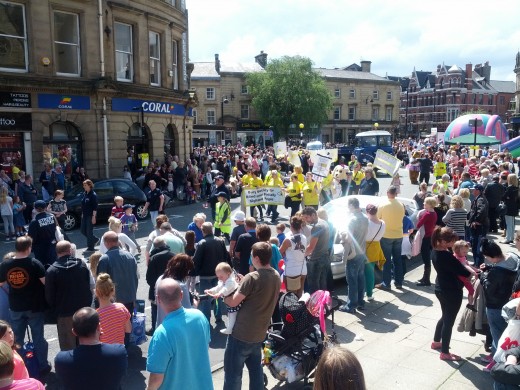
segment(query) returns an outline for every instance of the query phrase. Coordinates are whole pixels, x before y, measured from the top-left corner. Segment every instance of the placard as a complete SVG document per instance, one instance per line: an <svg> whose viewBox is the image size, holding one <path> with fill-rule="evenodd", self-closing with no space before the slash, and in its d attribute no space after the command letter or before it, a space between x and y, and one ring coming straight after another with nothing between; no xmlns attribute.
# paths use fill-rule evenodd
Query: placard
<svg viewBox="0 0 520 390"><path fill-rule="evenodd" d="M301 161L299 157L298 151L294 150L289 150L288 155L288 162L294 166L301 166Z"/></svg>
<svg viewBox="0 0 520 390"><path fill-rule="evenodd" d="M389 154L380 149L377 150L373 165L378 168L392 176L397 173L401 164L401 161L392 155Z"/></svg>
<svg viewBox="0 0 520 390"><path fill-rule="evenodd" d="M248 188L244 188L243 193L245 205L247 207L255 206L264 204L273 205L283 205L285 200L285 193L282 188L274 186L262 186L264 187Z"/></svg>
<svg viewBox="0 0 520 390"><path fill-rule="evenodd" d="M324 178L328 176L330 168L330 164L332 163L332 158L327 155L326 151L322 150L323 151L319 151L314 160L313 159L314 163L312 171L313 179L318 182L321 182Z"/></svg>
<svg viewBox="0 0 520 390"><path fill-rule="evenodd" d="M274 149L275 155L277 158L280 157L285 157L285 156L287 153L287 145L285 141L281 142L278 142L274 143Z"/></svg>

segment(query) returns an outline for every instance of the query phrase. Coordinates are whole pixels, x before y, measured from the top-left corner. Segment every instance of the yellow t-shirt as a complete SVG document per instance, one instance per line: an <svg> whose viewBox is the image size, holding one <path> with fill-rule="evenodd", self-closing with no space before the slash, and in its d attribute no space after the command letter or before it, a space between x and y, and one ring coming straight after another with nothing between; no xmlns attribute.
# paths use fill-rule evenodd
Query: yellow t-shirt
<svg viewBox="0 0 520 390"><path fill-rule="evenodd" d="M268 178L270 179L264 183L269 186L284 187L283 182L279 177L273 178L272 176Z"/></svg>
<svg viewBox="0 0 520 390"><path fill-rule="evenodd" d="M263 180L259 177L257 177L255 178L251 177L248 182L249 186L254 188L259 187L264 185L264 184Z"/></svg>
<svg viewBox="0 0 520 390"><path fill-rule="evenodd" d="M303 185L302 187L303 195L303 202L305 206L315 206L319 205L319 187L318 183L314 182L310 182L310 183L306 181Z"/></svg>
<svg viewBox="0 0 520 390"><path fill-rule="evenodd" d="M444 162L436 162L434 165L434 176L437 177L443 177L441 176L447 173L446 167L446 163Z"/></svg>
<svg viewBox="0 0 520 390"><path fill-rule="evenodd" d="M329 173L323 180L321 184L323 189L329 189L331 186L333 178L332 173Z"/></svg>
<svg viewBox="0 0 520 390"><path fill-rule="evenodd" d="M389 199L378 207L377 217L381 219L385 222L386 229L383 236L384 238L395 239L403 237L403 219L405 214L404 210L404 206L398 201L394 199Z"/></svg>
<svg viewBox="0 0 520 390"><path fill-rule="evenodd" d="M361 182L365 177L365 176L364 172L360 171L356 172L353 172L352 174L352 178L354 182L355 182L357 186L359 186Z"/></svg>
<svg viewBox="0 0 520 390"><path fill-rule="evenodd" d="M249 185L249 182L252 177L251 175L246 174L244 175L243 176L241 180L242 181L242 185Z"/></svg>
<svg viewBox="0 0 520 390"><path fill-rule="evenodd" d="M300 183L304 183L305 181L305 177L302 173L298 173L300 174L297 174L298 180Z"/></svg>
<svg viewBox="0 0 520 390"><path fill-rule="evenodd" d="M291 198L291 200L295 201L299 201L302 199L297 195L301 195L302 185L299 181L295 182L291 181L287 187L288 194Z"/></svg>

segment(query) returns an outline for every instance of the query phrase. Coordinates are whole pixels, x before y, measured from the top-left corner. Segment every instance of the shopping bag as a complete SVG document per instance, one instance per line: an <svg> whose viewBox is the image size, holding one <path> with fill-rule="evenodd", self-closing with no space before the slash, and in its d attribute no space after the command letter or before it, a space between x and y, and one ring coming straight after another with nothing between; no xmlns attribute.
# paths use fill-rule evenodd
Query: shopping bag
<svg viewBox="0 0 520 390"><path fill-rule="evenodd" d="M20 349L19 352L24 362L30 377L33 378L38 379L40 375L40 368L39 363L35 354L35 347L33 342L31 338L29 327L27 328L28 341L25 341L23 345Z"/></svg>
<svg viewBox="0 0 520 390"><path fill-rule="evenodd" d="M133 345L141 345L147 341L147 337L145 332L146 316L144 313L137 312L135 309L131 320L132 322L132 333L130 334L130 338L129 342Z"/></svg>
<svg viewBox="0 0 520 390"><path fill-rule="evenodd" d="M520 346L520 320L510 320L499 341L497 345L497 349L495 354L493 360L498 363L505 362L506 358L506 354L509 349Z"/></svg>

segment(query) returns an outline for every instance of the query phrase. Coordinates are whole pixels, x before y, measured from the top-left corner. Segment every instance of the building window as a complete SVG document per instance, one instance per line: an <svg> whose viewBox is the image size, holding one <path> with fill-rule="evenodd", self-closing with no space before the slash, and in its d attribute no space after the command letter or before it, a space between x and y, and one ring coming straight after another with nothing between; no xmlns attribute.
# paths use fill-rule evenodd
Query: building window
<svg viewBox="0 0 520 390"><path fill-rule="evenodd" d="M499 103L500 105L504 105L505 103L505 97L501 95L499 98Z"/></svg>
<svg viewBox="0 0 520 390"><path fill-rule="evenodd" d="M242 104L241 107L241 119L249 119L249 105L245 104Z"/></svg>
<svg viewBox="0 0 520 390"><path fill-rule="evenodd" d="M379 98L379 92L378 90L374 90L373 93L372 97L374 100L378 100Z"/></svg>
<svg viewBox="0 0 520 390"><path fill-rule="evenodd" d="M392 107L386 107L386 111L385 118L386 121L392 121L392 114L393 110Z"/></svg>
<svg viewBox="0 0 520 390"><path fill-rule="evenodd" d="M192 109L193 124L196 125L198 122L197 111L196 109Z"/></svg>
<svg viewBox="0 0 520 390"><path fill-rule="evenodd" d="M174 90L178 90L179 88L179 82L178 55L178 42L174 40L172 43L172 86Z"/></svg>
<svg viewBox="0 0 520 390"><path fill-rule="evenodd" d="M340 88L336 88L334 92L335 99L336 98L341 98L341 92Z"/></svg>
<svg viewBox="0 0 520 390"><path fill-rule="evenodd" d="M488 105L492 105L494 104L493 101L493 95L488 95Z"/></svg>
<svg viewBox="0 0 520 390"><path fill-rule="evenodd" d="M354 106L349 106L348 109L348 120L356 120L356 107Z"/></svg>
<svg viewBox="0 0 520 390"><path fill-rule="evenodd" d="M25 13L25 9L23 5L14 3L0 2L0 18L2 26L0 32L0 40L1 44L0 57L0 69L5 70L19 72L27 72L27 39Z"/></svg>
<svg viewBox="0 0 520 390"><path fill-rule="evenodd" d="M372 107L372 120L379 120L379 107Z"/></svg>
<svg viewBox="0 0 520 390"><path fill-rule="evenodd" d="M481 94L479 96L479 104L482 105L483 103L483 96L485 95Z"/></svg>
<svg viewBox="0 0 520 390"><path fill-rule="evenodd" d="M160 86L161 81L160 78L160 34L153 32L149 32L149 51L150 73L150 85L156 86Z"/></svg>
<svg viewBox="0 0 520 390"><path fill-rule="evenodd" d="M355 99L356 97L356 90L354 89L350 89L349 92L349 98L351 99Z"/></svg>
<svg viewBox="0 0 520 390"><path fill-rule="evenodd" d="M334 128L334 141L337 145L338 144L343 142L343 138L342 133L343 135L343 129L336 128L335 130Z"/></svg>
<svg viewBox="0 0 520 390"><path fill-rule="evenodd" d="M211 109L207 109L206 114L207 124L210 125L216 124L216 112L214 108L209 108Z"/></svg>
<svg viewBox="0 0 520 390"><path fill-rule="evenodd" d="M119 23L114 23L115 37L115 46L116 72L118 81L133 81L133 55L132 32L132 26L127 24Z"/></svg>
<svg viewBox="0 0 520 390"><path fill-rule="evenodd" d="M241 93L242 95L246 95L249 94L249 87L246 85L241 85Z"/></svg>
<svg viewBox="0 0 520 390"><path fill-rule="evenodd" d="M388 100L392 100L393 96L392 91L387 91L386 98Z"/></svg>
<svg viewBox="0 0 520 390"><path fill-rule="evenodd" d="M337 106L335 107L334 108L334 112L333 119L336 120L341 120L341 107Z"/></svg>
<svg viewBox="0 0 520 390"><path fill-rule="evenodd" d="M81 71L80 62L80 47L79 24L79 15L77 14L55 11L54 14L54 43L56 70L57 75L79 76Z"/></svg>
<svg viewBox="0 0 520 390"><path fill-rule="evenodd" d="M206 88L206 100L215 100L215 88L213 87L210 87Z"/></svg>

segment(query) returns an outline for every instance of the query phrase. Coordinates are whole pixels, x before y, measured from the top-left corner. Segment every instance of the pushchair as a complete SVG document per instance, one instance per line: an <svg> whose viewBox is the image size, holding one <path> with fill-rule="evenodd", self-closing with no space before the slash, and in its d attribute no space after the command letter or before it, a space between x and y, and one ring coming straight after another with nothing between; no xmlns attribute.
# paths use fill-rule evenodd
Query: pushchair
<svg viewBox="0 0 520 390"><path fill-rule="evenodd" d="M307 382L313 375L316 367L326 345L325 335L320 328L320 321L308 311L305 303L298 301L298 297L290 292L282 295L279 301L279 307L282 323L272 324L268 330L266 340L264 344L264 354L263 365L267 366L272 376L282 382L292 383L303 379L304 383L304 389L312 390L312 385ZM267 386L268 376L264 374L264 385Z"/></svg>

